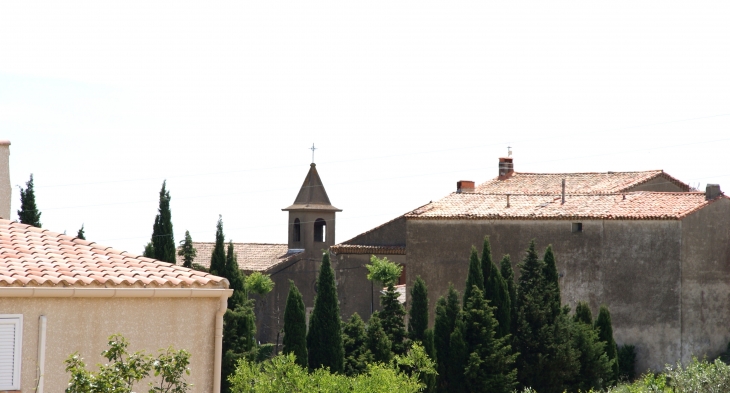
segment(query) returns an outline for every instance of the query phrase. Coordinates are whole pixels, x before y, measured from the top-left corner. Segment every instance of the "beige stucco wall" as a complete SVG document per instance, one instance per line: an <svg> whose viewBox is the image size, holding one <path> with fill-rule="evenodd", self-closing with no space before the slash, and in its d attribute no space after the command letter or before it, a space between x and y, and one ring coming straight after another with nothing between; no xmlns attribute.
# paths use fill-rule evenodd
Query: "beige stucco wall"
<svg viewBox="0 0 730 393"><path fill-rule="evenodd" d="M214 341L215 316L221 300L215 297L201 298L35 298L0 298L0 314L22 314L24 319L22 343L21 392L33 392L35 387L38 350L39 317L44 314L47 319L45 374L45 392L63 392L68 383L69 377L65 370L64 360L72 353L78 351L90 369L96 369L96 364L102 362L101 352L107 348L107 337L120 332L130 343L130 351L143 350L149 354L157 355L157 350L171 345L178 349L187 349L191 354L191 375L186 379L195 385L191 392L211 392L213 383ZM146 381L135 386L137 392L148 390Z"/></svg>

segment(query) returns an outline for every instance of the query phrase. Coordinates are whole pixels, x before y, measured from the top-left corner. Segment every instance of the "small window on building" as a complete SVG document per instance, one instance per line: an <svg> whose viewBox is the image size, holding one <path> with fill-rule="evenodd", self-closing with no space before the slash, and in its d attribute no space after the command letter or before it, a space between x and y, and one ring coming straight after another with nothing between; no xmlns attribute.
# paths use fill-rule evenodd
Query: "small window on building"
<svg viewBox="0 0 730 393"><path fill-rule="evenodd" d="M0 390L20 390L20 380L22 345L22 315L0 315Z"/></svg>
<svg viewBox="0 0 730 393"><path fill-rule="evenodd" d="M294 221L293 232L293 242L297 242L301 241L301 225L300 221L297 217Z"/></svg>
<svg viewBox="0 0 730 393"><path fill-rule="evenodd" d="M319 218L315 220L314 225L314 241L317 242L325 242L326 240L326 224L325 220Z"/></svg>
<svg viewBox="0 0 730 393"><path fill-rule="evenodd" d="M582 223L572 223L572 232L575 233L579 233L583 231Z"/></svg>

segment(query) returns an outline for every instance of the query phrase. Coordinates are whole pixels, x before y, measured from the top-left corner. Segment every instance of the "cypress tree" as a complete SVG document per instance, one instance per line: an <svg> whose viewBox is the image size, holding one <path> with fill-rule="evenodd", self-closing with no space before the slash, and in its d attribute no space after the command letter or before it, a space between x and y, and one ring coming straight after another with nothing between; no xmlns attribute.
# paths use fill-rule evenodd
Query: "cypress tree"
<svg viewBox="0 0 730 393"><path fill-rule="evenodd" d="M535 248L534 241L531 241L524 260L519 266L521 274L519 279L517 295L517 313L515 335L515 350L520 354L518 358L518 380L523 387L530 387L542 393L562 392L579 371L578 354L572 346L570 324L566 314L559 312L556 316L553 309L554 303L553 284L547 282L545 275L545 262L539 260Z"/></svg>
<svg viewBox="0 0 730 393"><path fill-rule="evenodd" d="M42 227L40 220L41 213L38 209L35 200L34 186L33 179L33 174L31 174L29 180L26 184L26 188L19 187L20 189L21 208L17 211L20 223L26 224L40 228Z"/></svg>
<svg viewBox="0 0 730 393"><path fill-rule="evenodd" d="M306 325L305 306L300 292L291 279L290 282L290 289L287 297L284 315L283 340L283 354L293 353L296 358L296 363L303 367L307 368L308 362L306 340Z"/></svg>
<svg viewBox="0 0 730 393"><path fill-rule="evenodd" d="M434 363L438 364L436 351L435 347L434 336L434 329L426 329L424 333L424 337L423 342L425 352ZM426 374L423 381L426 386L425 393L432 393L436 392L437 383L436 374Z"/></svg>
<svg viewBox="0 0 730 393"><path fill-rule="evenodd" d="M434 344L436 353L437 369L437 383L439 391L445 392L448 387L448 367L450 359L450 354L449 354L451 335L454 330L457 318L461 308L458 293L451 282L446 297L442 296L438 299L436 309L436 314L434 326Z"/></svg>
<svg viewBox="0 0 730 393"><path fill-rule="evenodd" d="M451 392L467 392L466 378L464 373L469 355L467 345L464 338L465 327L461 313L458 317L453 331L450 337L449 354L447 373L448 381L448 386L446 391Z"/></svg>
<svg viewBox="0 0 730 393"><path fill-rule="evenodd" d="M223 225L222 218L219 214L219 217L216 228L215 243L214 249L212 253L209 271L211 275L221 276L224 274L226 266L226 257L224 245L225 239L223 231Z"/></svg>
<svg viewBox="0 0 730 393"><path fill-rule="evenodd" d="M166 188L166 181L164 181L159 196L159 205L158 212L153 227L152 242L154 246L155 259L174 264L176 263L176 247L174 239L172 221L171 223L170 196L169 192Z"/></svg>
<svg viewBox="0 0 730 393"><path fill-rule="evenodd" d="M425 338L425 332L428 326L428 297L426 283L418 276L411 291L411 306L409 314L409 319L408 330L410 339L414 341L421 341L426 347Z"/></svg>
<svg viewBox="0 0 730 393"><path fill-rule="evenodd" d="M188 230L186 230L185 235L185 239L179 243L182 245L178 251L179 256L183 257L183 267L189 268L193 268L193 261L197 255L197 251L193 245L192 239Z"/></svg>
<svg viewBox="0 0 730 393"><path fill-rule="evenodd" d="M381 324L381 321L378 312L372 314L368 324L367 333L367 345L369 350L372 355L372 360L376 362L388 363L392 359L393 354L391 349L392 345Z"/></svg>
<svg viewBox="0 0 730 393"><path fill-rule="evenodd" d="M605 343L606 353L610 362L612 362L611 366L612 370L610 383L614 383L618 380L619 372L619 366L617 356L617 347L613 337L613 333L610 313L608 309L604 304L599 308L599 312L595 322L595 328L597 328L599 340Z"/></svg>
<svg viewBox="0 0 730 393"><path fill-rule="evenodd" d="M86 240L85 235L84 224L82 224L82 227L78 230L77 237L78 238L82 240Z"/></svg>
<svg viewBox="0 0 730 393"><path fill-rule="evenodd" d="M574 322L581 322L588 325L593 326L593 319L591 310L587 303L581 301L577 303L574 316L573 318Z"/></svg>
<svg viewBox="0 0 730 393"><path fill-rule="evenodd" d="M145 246L143 254L144 257L150 258L154 259L154 247L152 243L153 242L148 242Z"/></svg>
<svg viewBox="0 0 730 393"><path fill-rule="evenodd" d="M339 373L344 372L344 352L342 338L341 324L337 292L334 272L331 266L329 252L324 252L316 285L316 294L314 308L310 317L307 339L308 359L309 369L315 369L329 366L330 372Z"/></svg>
<svg viewBox="0 0 730 393"><path fill-rule="evenodd" d="M578 360L580 365L580 370L576 375L574 380L570 385L570 390L587 392L590 391L601 391L609 386L607 382L611 379L612 372L611 364L605 352L605 343L599 340L597 330L593 328L591 322L585 323L583 319L585 315L584 310L579 317L577 308L572 325L572 334L573 346L579 354Z"/></svg>
<svg viewBox="0 0 730 393"><path fill-rule="evenodd" d="M232 241L229 242L224 273L223 277L227 278L229 282L229 288L234 290L232 296L228 298L228 308L233 309L240 305L244 305L248 298L248 296L244 282L245 278L238 265Z"/></svg>
<svg viewBox="0 0 730 393"><path fill-rule="evenodd" d="M485 287L486 298L494 309L494 316L498 323L495 333L497 337L503 337L511 333L511 309L512 307L508 285L495 265L491 264L491 271L488 282Z"/></svg>
<svg viewBox="0 0 730 393"><path fill-rule="evenodd" d="M365 325L358 313L354 313L351 317L349 321L344 324L343 329L343 346L345 355L344 368L344 373L349 376L354 376L365 372L367 368L367 364L373 361L372 353L368 349L368 337ZM388 351L391 344L387 343Z"/></svg>
<svg viewBox="0 0 730 393"><path fill-rule="evenodd" d="M493 296L489 287L490 277L493 270L493 264L491 252L491 247L489 239L489 236L485 236L483 243L483 247L481 259L481 265L483 277L483 289L485 296L487 300L492 300Z"/></svg>
<svg viewBox="0 0 730 393"><path fill-rule="evenodd" d="M468 271L464 295L464 305L466 305L466 300L470 297L472 289L475 286L480 289L483 294L484 288L484 278L480 261L477 252L476 248L472 245L469 262L469 267Z"/></svg>
<svg viewBox="0 0 730 393"><path fill-rule="evenodd" d="M221 379L223 392L230 392L230 384L228 381L228 376L234 373L239 359L246 359L250 361L256 359L257 349L255 337L256 332L255 317L252 306L248 303L238 307L234 310L228 309L224 315L224 326L222 346L223 357L222 362L222 375Z"/></svg>
<svg viewBox="0 0 730 393"><path fill-rule="evenodd" d="M517 303L516 287L513 268L511 262L510 256L505 253L500 263L500 272L506 284L510 300L510 332L514 338L515 334L517 313L516 309Z"/></svg>
<svg viewBox="0 0 730 393"><path fill-rule="evenodd" d="M381 310L379 314L381 324L391 343L392 347L392 352L397 355L405 355L408 347L407 336L404 322L406 314L405 308L398 299L398 294L392 284L388 286L385 294L381 298Z"/></svg>
<svg viewBox="0 0 730 393"><path fill-rule="evenodd" d="M557 316L561 308L561 298L559 286L559 276L557 270L555 258L551 245L547 246L543 259L544 263L544 273L545 279L550 291L550 299L553 315Z"/></svg>
<svg viewBox="0 0 730 393"><path fill-rule="evenodd" d="M489 306L480 289L474 288L462 315L464 320L464 337L469 355L465 369L466 384L470 392L488 392L507 393L512 392L516 385L516 370L514 366L516 355L512 353L511 348L506 338L498 338L495 333L499 325L493 315L494 307Z"/></svg>

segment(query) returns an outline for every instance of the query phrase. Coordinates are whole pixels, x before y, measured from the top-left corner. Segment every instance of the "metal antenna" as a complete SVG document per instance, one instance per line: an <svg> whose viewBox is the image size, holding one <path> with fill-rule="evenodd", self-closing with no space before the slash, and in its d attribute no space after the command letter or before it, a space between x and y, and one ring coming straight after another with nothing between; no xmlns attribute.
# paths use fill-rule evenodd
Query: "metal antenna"
<svg viewBox="0 0 730 393"><path fill-rule="evenodd" d="M511 157L512 153L511 146L506 147L508 148L508 157Z"/></svg>
<svg viewBox="0 0 730 393"><path fill-rule="evenodd" d="M309 149L312 150L312 163L314 163L314 153L316 149L314 143L313 143L312 147Z"/></svg>

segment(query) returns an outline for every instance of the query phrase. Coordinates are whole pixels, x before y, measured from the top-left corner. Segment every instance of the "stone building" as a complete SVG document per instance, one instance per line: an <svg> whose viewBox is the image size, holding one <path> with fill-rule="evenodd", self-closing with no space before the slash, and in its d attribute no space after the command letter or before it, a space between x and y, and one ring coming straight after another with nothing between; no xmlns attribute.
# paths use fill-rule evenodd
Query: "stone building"
<svg viewBox="0 0 730 393"><path fill-rule="evenodd" d="M459 181L453 194L420 207L342 243L332 246L343 318L356 311L366 317L374 308L375 298L364 267L371 255L384 256L405 266L408 287L420 275L428 285L432 322L437 298L445 293L451 281L463 292L471 245L480 246L485 235L490 236L494 260L498 260L505 254L510 254L516 271L530 240L534 238L541 250L551 243L556 255L563 301L572 307L580 300L588 301L595 314L602 303L611 310L615 338L618 344L636 345L638 370L659 369L678 360L687 361L694 355L714 357L724 350L730 338L730 202L717 185L708 185L706 192L694 191L686 184L661 171L551 174L514 172L513 158L500 158L498 177L477 186L471 181Z"/></svg>

